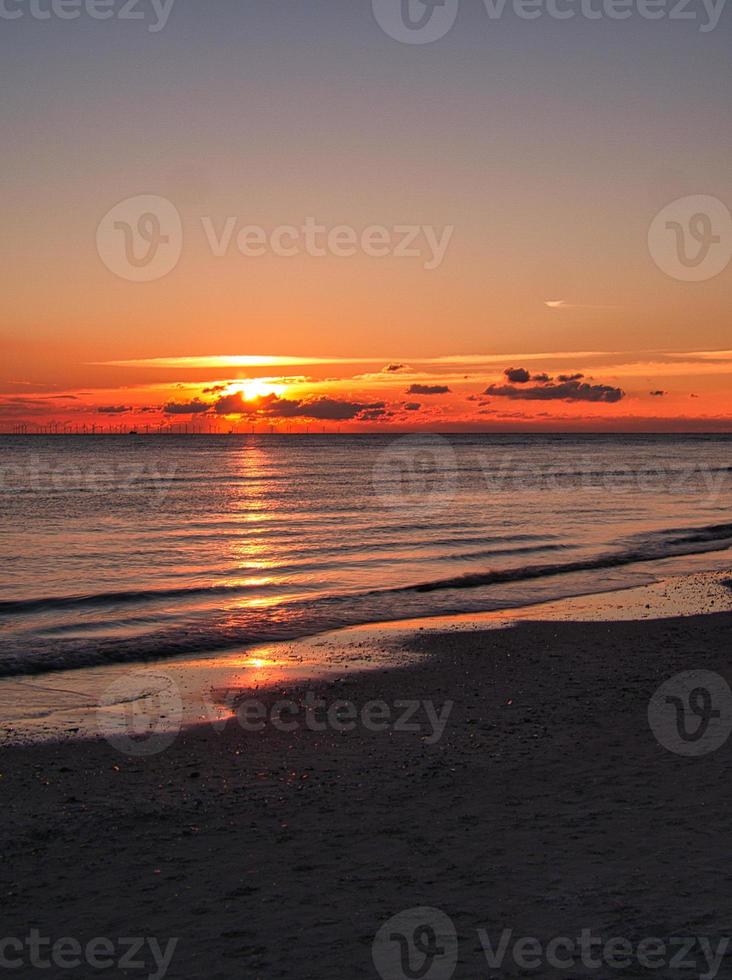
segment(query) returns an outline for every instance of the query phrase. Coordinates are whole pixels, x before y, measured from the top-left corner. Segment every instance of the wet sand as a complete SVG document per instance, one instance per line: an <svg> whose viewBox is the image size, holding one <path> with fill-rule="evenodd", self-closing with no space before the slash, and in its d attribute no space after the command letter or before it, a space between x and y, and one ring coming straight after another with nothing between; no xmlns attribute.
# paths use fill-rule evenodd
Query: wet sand
<svg viewBox="0 0 732 980"><path fill-rule="evenodd" d="M591 598L572 608L545 609L543 623L511 612L513 624L456 622L382 628L346 642L408 645L408 664L311 682L286 681L254 692L267 718L261 731L242 730L242 701L254 695L245 689L230 705L241 717L185 730L157 754L129 756L104 740L4 747L1 751L3 937L25 937L33 926L52 938L137 937L178 940L168 978L376 978L371 941L384 920L407 908L432 905L452 917L459 936L458 978L527 975L512 962L490 971L475 930L498 936L504 927L543 939L592 929L602 937L724 936L728 932L732 882L726 859L730 828L728 772L732 739L706 755L686 757L658 742L648 723L648 702L658 686L680 671L708 669L731 681L732 619L721 578L698 577L651 587L654 591ZM354 730L312 730L303 706L307 697L353 704ZM296 728L284 731L271 720L274 704L287 699ZM423 705L442 711L453 702L440 738ZM406 730L397 730L404 700L420 703ZM89 966L41 974L84 978L103 974ZM146 969L119 969L112 975L145 977L156 969L148 955ZM577 968L564 973L532 972L539 976L603 976ZM661 969L654 976L698 976L700 971ZM648 976L638 964L607 975ZM387 728L373 708L375 700L387 703ZM717 975L732 977L732 959L727 958ZM622 619L623 608L643 618Z"/></svg>

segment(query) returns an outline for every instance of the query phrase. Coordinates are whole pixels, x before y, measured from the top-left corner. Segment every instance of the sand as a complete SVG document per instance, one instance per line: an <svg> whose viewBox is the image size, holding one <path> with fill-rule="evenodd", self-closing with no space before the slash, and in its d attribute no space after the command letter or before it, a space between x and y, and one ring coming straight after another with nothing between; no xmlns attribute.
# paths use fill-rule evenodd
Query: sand
<svg viewBox="0 0 732 980"><path fill-rule="evenodd" d="M647 970L635 962L621 969L524 970L511 961L493 969L486 963L477 929L497 939L504 927L540 940L578 935L586 927L602 938L709 937L713 942L728 934L732 876L727 865L730 740L707 754L687 757L658 741L648 722L648 703L658 686L680 671L707 669L731 681L732 612L726 611L631 620L522 619L511 627L447 625L397 634L413 655L409 665L257 691L265 712L285 697L300 709L306 695L350 701L358 721L353 731L311 731L300 713L295 731L279 731L269 715L262 731L244 731L237 720L185 729L163 752L132 757L102 739L1 748L3 937L26 937L32 927L54 939L107 937L116 948L123 937L154 937L161 947L178 938L167 978L378 978L372 955L373 938L384 922L403 910L426 905L444 911L454 923L459 943L455 977L556 976L699 977L702 968ZM75 977L155 975L153 957L146 946L143 969L50 968L37 975ZM394 731L398 702L412 700L421 705L409 722L418 730ZM683 586L703 610L712 600L704 578ZM375 700L387 702L392 726L375 732ZM423 705L442 711L453 702L441 738ZM426 980L447 980L451 972L437 964ZM717 976L732 977L732 957L725 957ZM39 972L26 968L15 972L25 979Z"/></svg>

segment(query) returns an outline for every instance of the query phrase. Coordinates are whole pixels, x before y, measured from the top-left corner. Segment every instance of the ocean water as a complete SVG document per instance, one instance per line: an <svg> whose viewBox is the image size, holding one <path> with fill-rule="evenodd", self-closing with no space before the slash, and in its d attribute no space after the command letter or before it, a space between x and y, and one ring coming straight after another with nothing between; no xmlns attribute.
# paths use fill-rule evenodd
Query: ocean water
<svg viewBox="0 0 732 980"><path fill-rule="evenodd" d="M0 676L231 650L271 640L292 638L344 625L445 613L495 609L631 584L669 571L725 566L732 543L732 435L514 435L389 436L336 434L249 436L0 436Z"/></svg>

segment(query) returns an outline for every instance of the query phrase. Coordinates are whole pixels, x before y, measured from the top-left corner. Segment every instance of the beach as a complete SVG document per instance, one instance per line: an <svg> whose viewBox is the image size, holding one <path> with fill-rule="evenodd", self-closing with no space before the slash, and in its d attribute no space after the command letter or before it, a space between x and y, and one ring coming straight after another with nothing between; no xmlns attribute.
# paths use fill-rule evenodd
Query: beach
<svg viewBox="0 0 732 980"><path fill-rule="evenodd" d="M732 753L732 178L729 163L729 25L722 0L398 0L220 3L190 0L0 0L5 148L0 348L0 980L607 980L732 980L729 778Z"/></svg>
<svg viewBox="0 0 732 980"><path fill-rule="evenodd" d="M504 928L540 943L589 930L605 942L621 936L631 947L647 938L704 937L720 954L714 975L732 976L724 942L732 884L726 865L729 742L693 755L649 725L649 702L660 686L682 671L707 671L731 681L732 614L724 574L665 580L650 587L558 602L553 608L525 610L510 623L418 622L396 631L405 655L400 665L241 690L228 722L187 727L160 751L132 756L104 738L6 746L0 752L4 804L2 881L4 936L25 937L32 926L49 938L75 937L82 944L105 936L116 952L123 937L154 937L138 952L136 969L120 964L116 976L162 976L163 950L171 953L163 975L175 978L332 978L410 975L374 956L374 938L384 923L405 910L428 907L448 915L457 936L456 978L529 975L510 954L495 968L486 961L485 937L496 946ZM666 977L712 975L705 962L676 966L668 948L652 975ZM538 965L530 976L603 976L577 958L562 971ZM623 968L606 969L607 975L648 976L648 967L635 954ZM89 962L52 974L75 977L97 976ZM367 641L388 646L396 632L385 626ZM453 975L435 961L430 978ZM308 717L305 699L324 706ZM417 706L405 722L405 702Z"/></svg>

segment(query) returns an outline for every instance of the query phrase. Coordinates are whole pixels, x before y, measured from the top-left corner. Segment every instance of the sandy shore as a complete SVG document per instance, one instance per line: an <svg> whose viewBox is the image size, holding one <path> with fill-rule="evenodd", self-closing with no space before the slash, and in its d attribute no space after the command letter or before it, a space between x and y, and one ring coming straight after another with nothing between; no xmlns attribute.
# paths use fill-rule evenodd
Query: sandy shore
<svg viewBox="0 0 732 980"><path fill-rule="evenodd" d="M33 927L51 939L106 937L117 952L121 937L153 937L161 947L178 938L166 976L177 978L378 978L371 945L383 922L405 909L427 906L442 910L454 922L458 945L456 978L520 976L699 977L707 964L675 969L668 959L652 972L635 961L621 969L523 969L509 957L499 969L488 966L477 929L498 941L502 928L544 942L590 929L604 940L622 936L631 944L647 937L706 937L714 944L728 933L732 880L727 865L730 740L726 742L727 707L711 727L717 750L684 756L670 729L657 737L649 724L648 703L659 686L681 671L711 671L731 682L732 614L721 578L652 586L659 594L594 597L573 609L546 609L543 623L512 612L511 628L453 622L398 634L412 655L407 665L305 683L292 679L258 691L242 690L227 703L238 716L184 731L162 751L132 756L104 740L4 747L1 751L3 937L27 937ZM134 957L143 967L118 966L114 976L156 976L155 958L148 944ZM37 972L25 963L18 976L108 976L90 965ZM449 980L450 966L436 961L426 980ZM732 955L716 966L720 977L732 977ZM618 611L635 603L639 619L623 619ZM398 980L408 975L396 965L386 974Z"/></svg>

